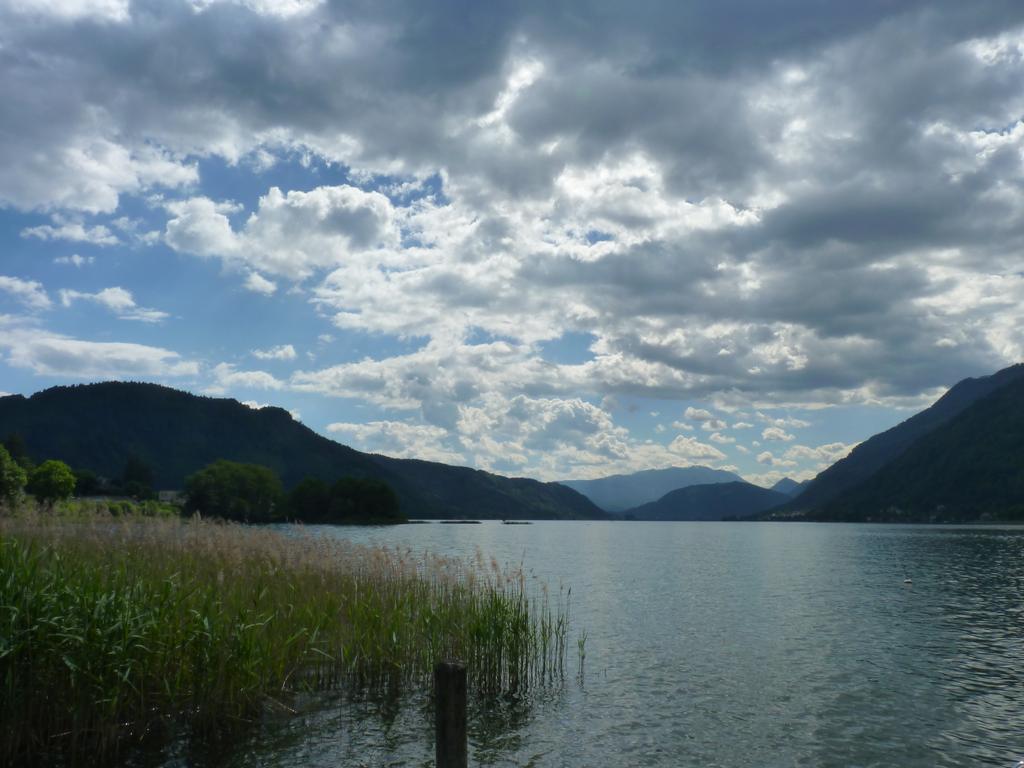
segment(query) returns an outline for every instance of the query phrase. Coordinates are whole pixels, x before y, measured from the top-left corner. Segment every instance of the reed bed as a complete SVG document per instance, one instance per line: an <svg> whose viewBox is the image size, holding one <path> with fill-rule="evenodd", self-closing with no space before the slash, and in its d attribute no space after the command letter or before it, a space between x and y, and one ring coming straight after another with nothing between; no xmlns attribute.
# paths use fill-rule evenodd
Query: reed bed
<svg viewBox="0 0 1024 768"><path fill-rule="evenodd" d="M0 521L0 765L45 755L69 764L111 755L166 723L182 724L192 732L216 734L256 719L268 708L288 710L293 695L307 690L428 687L435 662L456 657L467 664L470 686L480 694L509 694L564 677L568 618L568 596L531 595L521 569L506 570L479 558L473 562L353 545L343 541L230 524L129 517L70 521L30 514Z"/></svg>

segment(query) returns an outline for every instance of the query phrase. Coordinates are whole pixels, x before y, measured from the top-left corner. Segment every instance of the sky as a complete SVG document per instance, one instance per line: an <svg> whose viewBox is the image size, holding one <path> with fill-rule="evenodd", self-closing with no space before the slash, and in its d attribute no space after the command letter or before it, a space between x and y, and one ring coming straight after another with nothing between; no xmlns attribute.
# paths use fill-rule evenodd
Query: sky
<svg viewBox="0 0 1024 768"><path fill-rule="evenodd" d="M697 464L733 469L755 483L809 478L864 439L909 417L962 378L990 373L1024 358L1024 5L1017 0L638 2L211 0L0 0L0 392L27 395L53 385L116 379L155 382L202 394L285 407L310 428L355 448L552 480Z"/></svg>

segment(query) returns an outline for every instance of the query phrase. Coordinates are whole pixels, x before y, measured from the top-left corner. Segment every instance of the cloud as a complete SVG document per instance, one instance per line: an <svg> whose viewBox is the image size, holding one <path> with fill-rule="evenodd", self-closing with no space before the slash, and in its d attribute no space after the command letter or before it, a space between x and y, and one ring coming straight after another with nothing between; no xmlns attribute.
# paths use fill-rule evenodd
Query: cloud
<svg viewBox="0 0 1024 768"><path fill-rule="evenodd" d="M73 254L69 256L62 256L54 258L54 263L57 264L70 265L78 268L95 263L95 257L91 256L84 257L78 254Z"/></svg>
<svg viewBox="0 0 1024 768"><path fill-rule="evenodd" d="M77 379L105 380L113 377L136 378L176 378L198 375L199 363L183 359L178 353L162 348L132 343L86 341L35 329L23 328L5 331L0 337L0 348L6 351L8 365L28 369L38 375Z"/></svg>
<svg viewBox="0 0 1024 768"><path fill-rule="evenodd" d="M399 234L393 221L393 208L388 198L377 192L366 192L348 184L286 193L273 186L259 201L258 206L239 231L233 230L226 214L234 210L232 205L201 198L167 204L172 217L167 224L165 239L175 250L222 259L225 263L295 280L305 279L315 271L335 267L357 254L399 245ZM255 278L261 286L270 282L250 271L249 288Z"/></svg>
<svg viewBox="0 0 1024 768"><path fill-rule="evenodd" d="M773 441L788 442L794 440L795 436L786 432L782 429L778 427L767 427L761 432L762 439L768 441Z"/></svg>
<svg viewBox="0 0 1024 768"><path fill-rule="evenodd" d="M712 446L700 442L695 438L681 435L676 437L668 447L669 452L684 458L694 460L721 460L726 458L725 454Z"/></svg>
<svg viewBox="0 0 1024 768"><path fill-rule="evenodd" d="M0 276L0 291L7 293L31 310L40 310L49 308L52 304L42 284L36 281L7 276Z"/></svg>
<svg viewBox="0 0 1024 768"><path fill-rule="evenodd" d="M710 412L704 409L698 409L691 406L686 409L684 414L685 418L697 421L711 421L715 419L714 415Z"/></svg>
<svg viewBox="0 0 1024 768"><path fill-rule="evenodd" d="M250 272L243 284L245 288L253 292L268 296L273 294L277 289L277 285L256 272Z"/></svg>
<svg viewBox="0 0 1024 768"><path fill-rule="evenodd" d="M724 436L718 432L714 432L708 438L713 442L725 445L726 444L731 444L736 442L734 438L728 436Z"/></svg>
<svg viewBox="0 0 1024 768"><path fill-rule="evenodd" d="M100 305L117 315L119 319L139 321L149 323L158 323L168 318L169 314L165 312L138 306L135 301L130 291L120 287L110 287L95 293L89 293L66 289L60 291L60 298L63 306L70 307L75 301L82 300L92 302Z"/></svg>
<svg viewBox="0 0 1024 768"><path fill-rule="evenodd" d="M273 347L263 350L254 350L250 353L258 359L265 360L294 360L297 356L294 346L290 344L286 344Z"/></svg>
<svg viewBox="0 0 1024 768"><path fill-rule="evenodd" d="M803 428L811 426L811 422L791 416L777 417L758 411L756 415L759 420L770 425L781 428Z"/></svg>
<svg viewBox="0 0 1024 768"><path fill-rule="evenodd" d="M789 459L776 457L770 451L763 451L757 455L756 459L758 463L764 464L773 467L777 467L788 468L797 466L797 462Z"/></svg>
<svg viewBox="0 0 1024 768"><path fill-rule="evenodd" d="M846 444L839 442L835 442L812 447L798 444L790 447L785 451L784 458L792 460L806 460L814 462L820 468L824 468L847 456L857 444Z"/></svg>
<svg viewBox="0 0 1024 768"><path fill-rule="evenodd" d="M401 458L412 458L456 464L466 463L464 455L446 446L447 430L437 427L392 421L373 421L365 423L334 422L327 425L327 431L361 450Z"/></svg>
<svg viewBox="0 0 1024 768"><path fill-rule="evenodd" d="M21 231L21 236L27 238L36 238L49 241L56 240L78 241L101 246L115 245L119 243L118 239L106 226L100 225L88 227L79 221L70 221L56 214L53 218L54 225L42 225L26 228Z"/></svg>
<svg viewBox="0 0 1024 768"><path fill-rule="evenodd" d="M415 421L450 431L444 443L473 461L500 463L500 452L464 419L506 424L511 466L542 471L671 459L667 448L620 433L605 398L644 397L765 411L763 428L781 442L808 422L770 411L861 404L904 408L964 378L1024 358L1019 308L1024 302L1019 256L1024 238L1022 5L1011 3L820 4L657 4L637 10L585 3L575 12L532 4L439 6L426 15L409 3L353 4L257 0L147 3L22 0L1 7L0 206L54 216L48 224L25 228L27 238L137 241L116 219L125 196L159 198L162 240L173 250L224 264L226 279L265 296L298 283L315 311L346 333L425 340L418 352L302 372L287 385L370 403L388 411L379 423ZM221 200L199 168L265 169L297 158L339 183L265 188L255 204ZM587 337L587 360L566 366L547 342ZM549 435L519 425L516 407L552 424ZM577 458L553 434L576 423ZM558 445L556 464L544 464L531 440ZM686 418L721 436L725 424L703 407L708 418ZM2 288L43 309L48 298L7 285Z"/></svg>
<svg viewBox="0 0 1024 768"><path fill-rule="evenodd" d="M237 370L236 366L226 363L220 363L213 367L210 371L214 383L206 389L211 394L224 394L238 389L282 390L285 386L284 382L265 371Z"/></svg>

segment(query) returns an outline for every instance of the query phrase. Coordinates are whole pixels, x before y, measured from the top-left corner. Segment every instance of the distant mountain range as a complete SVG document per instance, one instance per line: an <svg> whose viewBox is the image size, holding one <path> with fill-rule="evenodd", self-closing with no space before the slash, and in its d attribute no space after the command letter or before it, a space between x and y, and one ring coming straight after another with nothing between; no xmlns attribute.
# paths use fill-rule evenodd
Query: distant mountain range
<svg viewBox="0 0 1024 768"><path fill-rule="evenodd" d="M809 481L798 482L790 478L786 477L779 480L770 489L783 494L788 497L795 497L801 493L805 488Z"/></svg>
<svg viewBox="0 0 1024 768"><path fill-rule="evenodd" d="M187 476L219 458L269 466L289 488L308 475L330 482L344 476L377 478L390 484L398 494L403 512L410 517L445 517L527 519L601 519L607 515L584 496L560 484L505 477L478 470L425 461L398 459L363 453L318 435L280 408L252 409L232 399L202 397L152 384L111 382L49 389L27 398L19 395L0 397L0 440L13 432L22 435L30 455L38 460L54 458L110 478L119 478L129 458L135 456L152 467L157 488L181 489Z"/></svg>
<svg viewBox="0 0 1024 768"><path fill-rule="evenodd" d="M865 441L844 458L819 474L797 497L764 515L770 519L910 521L968 521L982 519L1019 519L1024 517L1024 365L1015 365L986 377L961 381L930 407L902 423Z"/></svg>
<svg viewBox="0 0 1024 768"><path fill-rule="evenodd" d="M728 517L748 516L779 505L789 499L789 495L741 481L688 486L670 492L656 501L642 505L627 511L625 516L639 520L687 521L704 521L721 520Z"/></svg>
<svg viewBox="0 0 1024 768"><path fill-rule="evenodd" d="M671 491L695 485L719 483L742 482L742 478L735 473L701 466L640 471L635 473L615 475L593 480L562 481L562 484L584 495L606 512L619 513L659 499Z"/></svg>

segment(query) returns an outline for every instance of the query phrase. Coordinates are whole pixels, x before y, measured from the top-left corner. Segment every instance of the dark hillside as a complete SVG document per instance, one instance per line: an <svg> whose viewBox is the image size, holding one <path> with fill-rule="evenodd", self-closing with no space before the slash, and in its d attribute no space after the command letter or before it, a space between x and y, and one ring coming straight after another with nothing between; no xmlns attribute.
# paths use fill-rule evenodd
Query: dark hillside
<svg viewBox="0 0 1024 768"><path fill-rule="evenodd" d="M185 477L217 459L264 465L273 469L290 488L309 475L330 482L344 476L377 478L386 482L398 493L404 513L412 517L602 518L605 514L580 494L553 483L507 478L476 470L423 461L393 459L360 452L317 434L280 408L252 409L230 399L203 397L157 385L120 382L51 388L27 398L18 395L0 398L0 438L15 432L23 436L31 457L58 458L79 469L87 469L107 478L119 477L129 457L136 456L154 468L156 488L182 489Z"/></svg>
<svg viewBox="0 0 1024 768"><path fill-rule="evenodd" d="M872 437L857 446L849 455L818 474L795 499L786 504L780 511L800 511L820 508L847 490L866 480L886 464L900 455L915 441L951 420L973 403L1009 383L1024 378L1024 364L1018 364L986 377L970 378L959 382L931 406L896 426Z"/></svg>
<svg viewBox="0 0 1024 768"><path fill-rule="evenodd" d="M971 521L981 519L1024 519L1024 379L1018 379L975 402L946 424L919 439L903 453L865 481L812 512L809 519L911 521Z"/></svg>
<svg viewBox="0 0 1024 768"><path fill-rule="evenodd" d="M712 521L734 518L750 517L779 504L789 498L785 494L743 482L728 482L691 486L678 489L667 494L658 500L632 509L624 513L638 520L689 521Z"/></svg>

